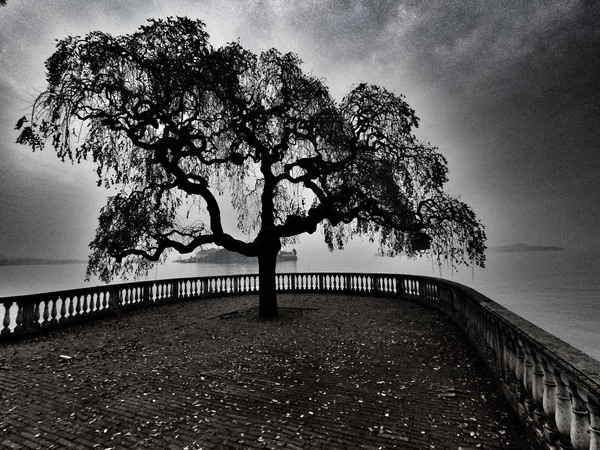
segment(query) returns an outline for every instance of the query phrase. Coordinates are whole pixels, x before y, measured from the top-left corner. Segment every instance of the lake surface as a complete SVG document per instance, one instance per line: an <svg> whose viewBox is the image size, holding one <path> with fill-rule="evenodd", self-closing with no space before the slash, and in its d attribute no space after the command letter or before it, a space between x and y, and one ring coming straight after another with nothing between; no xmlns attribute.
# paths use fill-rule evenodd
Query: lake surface
<svg viewBox="0 0 600 450"><path fill-rule="evenodd" d="M402 273L443 277L470 286L516 313L600 361L600 252L572 252L568 251L513 253L488 253L487 269L473 271L469 268L454 272L447 267L439 267L426 258L411 260L402 257L392 258L376 257L372 251L357 247L340 252L299 251L299 260L294 262L286 261L278 264L278 272L357 272ZM0 266L0 297L19 295L97 285L97 280L86 284L83 280L85 271L85 264L60 265ZM257 273L258 264L181 264L170 262L156 268L148 275L148 279L157 279L227 274Z"/></svg>

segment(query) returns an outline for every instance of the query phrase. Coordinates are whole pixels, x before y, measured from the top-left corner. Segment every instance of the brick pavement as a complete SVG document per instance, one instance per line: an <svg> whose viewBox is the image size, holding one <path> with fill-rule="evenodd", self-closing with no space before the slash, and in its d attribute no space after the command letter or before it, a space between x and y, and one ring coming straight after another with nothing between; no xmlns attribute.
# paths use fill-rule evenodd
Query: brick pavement
<svg viewBox="0 0 600 450"><path fill-rule="evenodd" d="M442 314L410 301L342 295L280 295L281 319L270 323L256 319L256 297L233 297L178 303L124 314L120 317L58 331L45 336L0 346L0 449L70 448L111 449L154 448L158 449L269 448L306 449L358 448L455 449L528 449L525 431L510 411L463 334Z"/></svg>

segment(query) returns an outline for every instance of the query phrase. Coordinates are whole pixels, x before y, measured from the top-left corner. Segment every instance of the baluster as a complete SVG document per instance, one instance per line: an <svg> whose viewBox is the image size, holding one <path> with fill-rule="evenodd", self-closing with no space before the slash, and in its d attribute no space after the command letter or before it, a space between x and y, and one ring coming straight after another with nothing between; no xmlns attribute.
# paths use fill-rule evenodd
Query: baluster
<svg viewBox="0 0 600 450"><path fill-rule="evenodd" d="M600 450L600 404L596 402L592 401L588 399L587 407L589 411L590 415L590 450Z"/></svg>
<svg viewBox="0 0 600 450"><path fill-rule="evenodd" d="M590 435L589 430L590 426L589 415L584 399L580 396L575 385L570 383L568 389L571 396L571 403L572 409L570 433L571 443L574 449L578 450L589 449L590 445Z"/></svg>
<svg viewBox="0 0 600 450"><path fill-rule="evenodd" d="M297 279L297 275L293 274L292 273L290 280L291 283L290 287L291 291L295 292L297 289L296 285Z"/></svg>
<svg viewBox="0 0 600 450"><path fill-rule="evenodd" d="M565 383L562 379L559 372L555 371L556 393L556 400L555 421L557 429L563 437L563 440L570 441L571 425L571 404L567 387Z"/></svg>
<svg viewBox="0 0 600 450"><path fill-rule="evenodd" d="M542 404L545 415L546 414L548 422L547 427L549 431L555 431L556 397L556 388L557 384L555 380L555 376L551 367L543 360L544 371L543 384L543 397ZM551 441L552 439L548 436Z"/></svg>
<svg viewBox="0 0 600 450"><path fill-rule="evenodd" d="M516 357L515 376L521 386L524 378L525 368L525 354L520 344L516 343L517 350L516 353Z"/></svg>
<svg viewBox="0 0 600 450"><path fill-rule="evenodd" d="M533 371L533 397L535 404L534 417L536 425L540 428L542 428L546 420L546 414L543 407L545 386L544 383L544 377L545 373L543 367L540 357L536 355L533 360L534 364Z"/></svg>
<svg viewBox="0 0 600 450"><path fill-rule="evenodd" d="M503 362L505 370L503 375L505 380L508 382L510 381L510 376L513 372L511 365L512 354L511 341L510 337L505 333L503 334L504 338L503 340L504 344L504 353L503 351L504 360Z"/></svg>
<svg viewBox="0 0 600 450"><path fill-rule="evenodd" d="M89 296L84 294L83 299L83 304L82 311L83 309L83 314L87 314L89 309L88 297Z"/></svg>
<svg viewBox="0 0 600 450"><path fill-rule="evenodd" d="M539 405L542 405L544 396L544 382L543 384L544 376L544 371L542 363L539 356L533 358L533 389L532 387L534 401Z"/></svg>
<svg viewBox="0 0 600 450"><path fill-rule="evenodd" d="M34 325L36 328L40 326L40 303L41 302L37 301L34 304L34 311L33 313Z"/></svg>
<svg viewBox="0 0 600 450"><path fill-rule="evenodd" d="M3 336L10 334L10 309L11 305L8 301L3 303L4 309L4 316L2 324L3 324L2 329L0 332L0 335Z"/></svg>
<svg viewBox="0 0 600 450"><path fill-rule="evenodd" d="M67 320L66 313L67 315L67 311L66 302L68 298L68 297L63 298L65 299L61 299L60 315L59 322L63 323L64 322Z"/></svg>
<svg viewBox="0 0 600 450"><path fill-rule="evenodd" d="M57 303L58 299L53 299L55 300L52 300L51 319L50 323L52 324L56 324L58 322L57 319L58 314Z"/></svg>
<svg viewBox="0 0 600 450"><path fill-rule="evenodd" d="M187 298L191 298L192 294L191 295L192 285L190 280L181 280L177 282L177 289L180 297L185 299Z"/></svg>
<svg viewBox="0 0 600 450"><path fill-rule="evenodd" d="M91 314L95 312L97 312L98 309L99 293L95 292L91 292L93 293L88 294L88 312Z"/></svg>
<svg viewBox="0 0 600 450"><path fill-rule="evenodd" d="M170 295L170 299L175 300L179 299L179 295L178 284L177 282L172 282L174 283L169 283Z"/></svg>
<svg viewBox="0 0 600 450"><path fill-rule="evenodd" d="M24 305L21 304L17 302L17 313L16 320L15 333L19 333L24 331L25 330L24 321Z"/></svg>
<svg viewBox="0 0 600 450"><path fill-rule="evenodd" d="M47 326L49 322L50 313L49 308L49 300L43 300L42 303L44 307L43 318L42 324L43 326Z"/></svg>
<svg viewBox="0 0 600 450"><path fill-rule="evenodd" d="M517 356L516 349L517 346L514 340L512 338L508 340L509 346L509 359L510 379L514 379L516 371L517 360Z"/></svg>
<svg viewBox="0 0 600 450"><path fill-rule="evenodd" d="M25 331L34 329L36 325L34 322L34 315L35 303L30 301L25 301L21 306L23 310L23 317L22 330Z"/></svg>
<svg viewBox="0 0 600 450"><path fill-rule="evenodd" d="M68 311L69 315L69 319L72 319L74 315L74 297L72 296L68 299L69 301Z"/></svg>
<svg viewBox="0 0 600 450"><path fill-rule="evenodd" d="M82 301L80 296L79 295L75 295L74 298L76 303L75 304L75 311L77 316L80 317L82 313Z"/></svg>

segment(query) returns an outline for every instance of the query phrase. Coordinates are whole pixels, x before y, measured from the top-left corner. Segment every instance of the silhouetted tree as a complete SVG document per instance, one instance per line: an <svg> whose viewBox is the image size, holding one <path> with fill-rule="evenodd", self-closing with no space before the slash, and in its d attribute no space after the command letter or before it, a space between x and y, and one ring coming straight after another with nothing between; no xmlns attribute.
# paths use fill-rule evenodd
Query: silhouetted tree
<svg viewBox="0 0 600 450"><path fill-rule="evenodd" d="M374 85L359 84L339 103L333 100L322 81L302 72L297 55L270 50L258 56L233 43L213 49L202 22L185 18L171 18L151 21L131 35L115 36L100 32L58 41L56 52L46 61L48 88L34 102L31 118L21 118L19 141L40 150L49 142L61 159L79 161L90 157L97 164L98 183L118 190L102 210L88 265L88 275L95 274L105 281L128 273L143 274L170 249L186 254L205 244L214 244L247 256L259 257L259 315L267 318L277 316L275 285L276 258L280 248L302 233L314 233L321 224L328 247L342 247L351 236L364 235L379 243L382 254L414 253L409 244L410 238L424 232L432 238L432 252L459 263L484 264L485 232L468 206L442 192L448 173L445 159L434 148L418 142L412 132L419 119L402 98ZM219 194L227 193L239 215L237 225L244 239L231 234L223 220ZM193 214L197 208L205 215Z"/></svg>

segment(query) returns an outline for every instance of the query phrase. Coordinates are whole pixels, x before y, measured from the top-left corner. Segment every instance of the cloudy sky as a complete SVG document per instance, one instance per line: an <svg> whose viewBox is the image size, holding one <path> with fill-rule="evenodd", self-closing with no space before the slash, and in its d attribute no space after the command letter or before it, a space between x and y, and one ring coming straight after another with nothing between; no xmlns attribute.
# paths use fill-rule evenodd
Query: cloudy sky
<svg viewBox="0 0 600 450"><path fill-rule="evenodd" d="M27 113L33 99L44 87L44 61L52 54L56 39L100 30L116 34L133 32L148 18L184 15L204 20L214 46L235 40L256 53L272 47L300 54L305 70L324 79L338 100L357 82L377 83L396 93L403 93L422 121L417 136L437 146L448 159L450 171L449 192L470 204L487 227L489 246L521 242L577 249L600 248L600 188L600 38L600 6L592 0L434 0L430 1L258 0L239 1L59 0L50 1L10 0L0 11L0 255L70 258L85 258L96 227L97 216L106 194L96 186L92 166L63 164L49 150L38 154L16 143L15 121Z"/></svg>

